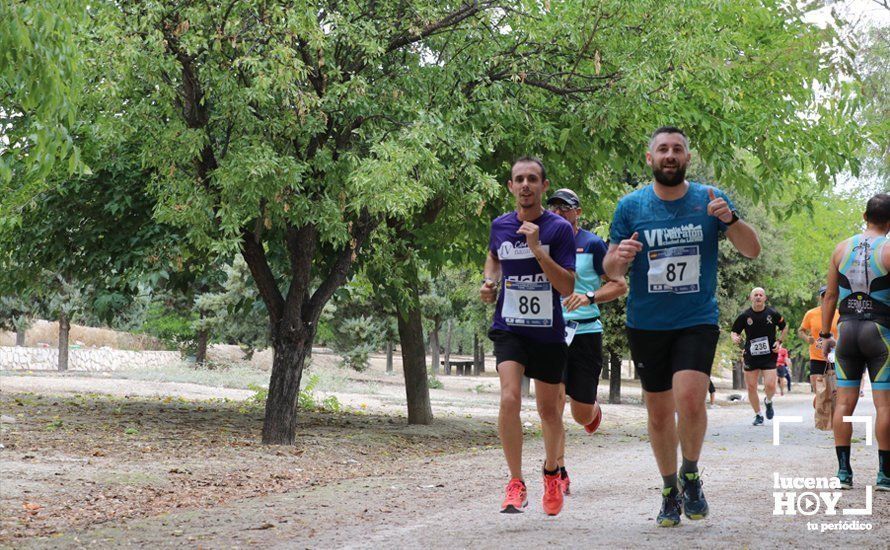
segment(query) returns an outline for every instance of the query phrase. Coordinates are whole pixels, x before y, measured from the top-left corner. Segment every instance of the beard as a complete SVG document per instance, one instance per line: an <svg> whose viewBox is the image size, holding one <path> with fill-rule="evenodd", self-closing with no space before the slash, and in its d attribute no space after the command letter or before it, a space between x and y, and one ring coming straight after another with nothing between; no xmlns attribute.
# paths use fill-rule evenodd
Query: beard
<svg viewBox="0 0 890 550"><path fill-rule="evenodd" d="M678 165L672 175L667 174L660 168L653 168L653 173L655 180L659 183L670 187L674 187L681 184L685 181L686 165Z"/></svg>

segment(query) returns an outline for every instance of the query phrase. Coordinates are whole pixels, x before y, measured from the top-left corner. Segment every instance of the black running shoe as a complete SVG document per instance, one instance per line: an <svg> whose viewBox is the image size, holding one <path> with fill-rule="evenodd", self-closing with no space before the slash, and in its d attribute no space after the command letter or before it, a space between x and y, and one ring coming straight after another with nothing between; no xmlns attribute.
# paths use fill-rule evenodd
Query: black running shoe
<svg viewBox="0 0 890 550"><path fill-rule="evenodd" d="M670 527L677 526L681 520L681 507L682 503L680 493L676 488L663 488L662 493L663 499L661 509L657 517L657 524L662 527Z"/></svg>
<svg viewBox="0 0 890 550"><path fill-rule="evenodd" d="M683 509L686 516L690 519L694 520L703 519L708 515L709 507L702 490L702 483L699 471L694 473L687 473L680 476L679 480L682 490Z"/></svg>
<svg viewBox="0 0 890 550"><path fill-rule="evenodd" d="M766 414L766 418L771 420L774 416L774 413L773 404L770 400L770 402L765 401L764 404L765 404Z"/></svg>
<svg viewBox="0 0 890 550"><path fill-rule="evenodd" d="M764 424L764 418L760 414L756 414L753 423L754 426L759 426Z"/></svg>

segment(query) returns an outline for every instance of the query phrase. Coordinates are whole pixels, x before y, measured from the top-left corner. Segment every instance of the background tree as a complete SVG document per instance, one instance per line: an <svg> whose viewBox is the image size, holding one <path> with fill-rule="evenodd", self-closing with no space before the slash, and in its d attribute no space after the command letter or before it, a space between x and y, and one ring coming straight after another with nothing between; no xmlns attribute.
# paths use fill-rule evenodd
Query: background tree
<svg viewBox="0 0 890 550"><path fill-rule="evenodd" d="M192 243L210 255L243 254L270 318L274 359L262 439L269 443L292 443L300 378L324 305L364 258L363 249L375 228L395 240L392 258L405 251L406 289L411 289L433 236L475 253L481 265L485 227L493 216L513 207L507 195L493 183L509 172L509 159L518 152L542 154L551 167L553 181L574 181L584 173L585 186L609 202L623 192L627 175L642 173L645 136L663 121L683 125L696 137L698 150L725 184L764 201L813 177L824 187L832 175L848 167L858 142L849 115L854 107L840 81L833 34L803 23L800 9L782 2L690 3L671 9L651 0L631 4L615 0L597 3L377 1L331 5L321 1L308 11L285 1L159 4L128 1L99 4L88 46L104 64L105 85L92 90L106 108L94 125L114 129L116 138L141 142L140 159L151 173L156 219L183 229ZM418 301L409 295L399 319L416 327Z"/></svg>
<svg viewBox="0 0 890 550"><path fill-rule="evenodd" d="M0 329L10 331L15 333L15 346L25 346L25 341L26 332L37 315L36 305L32 299L25 297L9 295L0 296Z"/></svg>
<svg viewBox="0 0 890 550"><path fill-rule="evenodd" d="M874 179L877 186L886 192L890 178L890 98L890 47L890 26L870 28L864 31L859 39L863 44L858 56L858 66L861 77L862 97L864 104L861 118L868 136L864 162L866 174Z"/></svg>
<svg viewBox="0 0 890 550"><path fill-rule="evenodd" d="M242 348L246 360L250 360L254 351L268 347L269 342L268 319L261 301L252 282L246 265L241 257L236 257L231 264L222 268L224 279L221 291L201 294L195 299L195 309L205 314L194 323L195 331L204 331L212 341L238 345Z"/></svg>
<svg viewBox="0 0 890 550"><path fill-rule="evenodd" d="M0 109L0 226L13 223L20 207L41 188L54 165L68 159L68 173L89 171L80 160L80 152L69 131L76 121L76 109L82 83L80 71L81 53L75 41L75 31L84 21L85 4L79 0L50 0L39 2L16 0L0 0L0 74L0 95L3 99Z"/></svg>

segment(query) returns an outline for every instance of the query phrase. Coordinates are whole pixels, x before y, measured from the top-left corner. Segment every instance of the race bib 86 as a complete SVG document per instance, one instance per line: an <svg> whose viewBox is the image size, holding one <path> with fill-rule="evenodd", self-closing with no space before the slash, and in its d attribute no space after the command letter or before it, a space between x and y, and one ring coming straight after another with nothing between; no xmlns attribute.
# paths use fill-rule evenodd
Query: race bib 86
<svg viewBox="0 0 890 550"><path fill-rule="evenodd" d="M513 281L506 280L504 284L504 298L502 312L502 316L506 325L519 326L548 327L553 326L553 301L551 282Z"/></svg>

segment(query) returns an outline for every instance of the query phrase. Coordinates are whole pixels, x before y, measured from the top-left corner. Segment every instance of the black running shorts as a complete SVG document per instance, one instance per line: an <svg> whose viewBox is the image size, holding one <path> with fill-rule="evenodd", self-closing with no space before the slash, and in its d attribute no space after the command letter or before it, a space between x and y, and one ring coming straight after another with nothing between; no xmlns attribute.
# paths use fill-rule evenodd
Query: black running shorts
<svg viewBox="0 0 890 550"><path fill-rule="evenodd" d="M567 347L565 342L549 343L536 341L503 330L489 329L488 336L494 344L494 352L498 367L502 362L513 361L523 365L525 376L547 383L556 384L562 382L567 358Z"/></svg>
<svg viewBox="0 0 890 550"><path fill-rule="evenodd" d="M719 336L719 328L714 325L698 325L690 327L664 331L627 328L630 351L639 373L643 389L648 392L662 392L672 389L672 380L674 373L684 370L694 370L710 376L713 361Z"/></svg>
<svg viewBox="0 0 890 550"><path fill-rule="evenodd" d="M750 372L759 370L761 371L776 370L777 368L775 363L763 363L765 364L754 365L744 364L744 371Z"/></svg>
<svg viewBox="0 0 890 550"><path fill-rule="evenodd" d="M810 359L810 375L824 375L827 365L826 361L820 360Z"/></svg>
<svg viewBox="0 0 890 550"><path fill-rule="evenodd" d="M591 404L596 402L598 382L603 368L602 339L602 333L575 334L568 349L567 365L563 378L566 388L566 394L574 400L582 403Z"/></svg>
<svg viewBox="0 0 890 550"><path fill-rule="evenodd" d="M890 328L871 320L847 320L839 323L835 368L838 386L845 388L859 388L863 374L868 373L873 391L890 391L890 344Z"/></svg>

